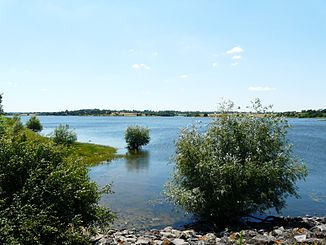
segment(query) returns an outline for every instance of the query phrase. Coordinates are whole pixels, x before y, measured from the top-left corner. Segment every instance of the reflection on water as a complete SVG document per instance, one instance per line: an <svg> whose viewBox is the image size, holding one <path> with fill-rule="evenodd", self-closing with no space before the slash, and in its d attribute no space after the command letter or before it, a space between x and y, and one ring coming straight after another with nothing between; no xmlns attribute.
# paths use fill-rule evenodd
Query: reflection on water
<svg viewBox="0 0 326 245"><path fill-rule="evenodd" d="M145 170L149 168L149 162L150 164L149 158L150 160L150 155L149 151L144 150L138 151L131 151L129 150L127 154L126 152L126 167L128 171L135 171L137 172L141 170Z"/></svg>

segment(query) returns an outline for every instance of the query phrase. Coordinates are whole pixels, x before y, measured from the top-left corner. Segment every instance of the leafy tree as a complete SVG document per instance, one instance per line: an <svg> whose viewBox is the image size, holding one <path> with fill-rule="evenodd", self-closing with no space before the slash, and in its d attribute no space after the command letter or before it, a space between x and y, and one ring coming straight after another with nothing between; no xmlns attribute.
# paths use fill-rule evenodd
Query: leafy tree
<svg viewBox="0 0 326 245"><path fill-rule="evenodd" d="M141 126L136 126L138 125L134 126L129 126L126 131L125 134L125 139L129 149L138 151L141 147L149 143L150 140L149 129Z"/></svg>
<svg viewBox="0 0 326 245"><path fill-rule="evenodd" d="M43 127L41 123L37 117L35 116L31 116L29 120L27 121L26 126L28 128L35 132L39 132L42 131Z"/></svg>
<svg viewBox="0 0 326 245"><path fill-rule="evenodd" d="M16 116L14 116L13 119L13 124L12 129L14 134L18 134L24 127L23 123L21 121L20 117Z"/></svg>
<svg viewBox="0 0 326 245"><path fill-rule="evenodd" d="M291 147L286 139L286 132L288 125L284 119L272 114L267 113L267 109L262 106L258 99L252 105L254 113L230 113L233 103L224 106L224 113L218 118L214 120L207 126L206 130L195 126L183 129L180 134L176 144L176 167L173 177L166 187L166 193L168 198L185 209L203 218L222 223L229 221L235 221L244 216L264 211L270 208L274 208L278 211L285 206L285 199L289 194L298 197L295 182L300 179L305 177L307 173L306 167L292 155Z"/></svg>
<svg viewBox="0 0 326 245"><path fill-rule="evenodd" d="M75 132L71 130L69 130L69 125L65 125L62 124L54 130L52 138L53 140L56 144L60 144L68 146L76 142L77 138L77 136Z"/></svg>
<svg viewBox="0 0 326 245"><path fill-rule="evenodd" d="M4 114L3 113L2 99L2 96L4 95L0 94L0 115Z"/></svg>
<svg viewBox="0 0 326 245"><path fill-rule="evenodd" d="M86 231L91 231L93 226L108 225L112 220L112 215L110 211L99 206L98 203L101 192L97 189L97 185L89 180L87 168L66 156L64 147L55 145L50 141L30 139L22 131L18 136L7 133L0 135L0 238L0 244L89 244L89 235ZM4 120L0 123L5 127L9 127ZM10 128L4 132L13 132Z"/></svg>

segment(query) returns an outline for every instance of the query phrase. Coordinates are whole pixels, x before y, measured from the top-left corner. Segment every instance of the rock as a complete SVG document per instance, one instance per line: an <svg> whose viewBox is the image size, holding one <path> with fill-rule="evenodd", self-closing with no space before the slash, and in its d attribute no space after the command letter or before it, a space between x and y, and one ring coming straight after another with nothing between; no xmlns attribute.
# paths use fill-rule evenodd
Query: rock
<svg viewBox="0 0 326 245"><path fill-rule="evenodd" d="M326 224L320 224L322 225L317 225L315 228L319 229L321 231L326 231Z"/></svg>
<svg viewBox="0 0 326 245"><path fill-rule="evenodd" d="M310 217L305 217L303 218L302 219L302 220L306 225L307 228L310 228L316 226L318 224L316 220L314 218Z"/></svg>
<svg viewBox="0 0 326 245"><path fill-rule="evenodd" d="M195 236L196 234L197 233L193 230L186 230L182 232L180 238L187 239L188 239Z"/></svg>
<svg viewBox="0 0 326 245"><path fill-rule="evenodd" d="M182 239L178 238L176 239L175 239L171 242L175 245L188 245L189 243Z"/></svg>
<svg viewBox="0 0 326 245"><path fill-rule="evenodd" d="M195 244L199 243L198 239L196 238L190 238L186 240L191 244Z"/></svg>
<svg viewBox="0 0 326 245"><path fill-rule="evenodd" d="M216 238L215 234L211 233L207 233L204 237L203 235L203 239L207 241L211 242L216 240Z"/></svg>
<svg viewBox="0 0 326 245"><path fill-rule="evenodd" d="M275 236L281 236L283 234L284 230L285 230L283 226L282 226L278 228L273 230L272 235Z"/></svg>
<svg viewBox="0 0 326 245"><path fill-rule="evenodd" d="M234 232L236 233L231 233L231 234L228 238L230 241L234 241L239 239L240 237L240 233L238 232Z"/></svg>
<svg viewBox="0 0 326 245"><path fill-rule="evenodd" d="M135 237L128 237L130 238L126 238L126 242L131 243L135 243L137 240L137 238Z"/></svg>
<svg viewBox="0 0 326 245"><path fill-rule="evenodd" d="M145 230L141 231L131 230L109 230L103 234L98 234L92 237L92 244L101 245L156 245L203 245L218 244L216 245L236 244L240 242L241 236L243 244L312 244L316 245L321 244L326 245L326 219L316 217L294 218L288 217L283 223L277 223L277 225L285 225L279 227L275 225L271 226L262 225L260 230L252 229L244 230L240 233L230 228L226 230L215 233L211 232L204 235L191 229L185 230L174 229L169 226L160 230ZM312 227L310 227L311 224L316 224ZM309 224L305 223L305 219ZM251 227L259 227L258 225Z"/></svg>
<svg viewBox="0 0 326 245"><path fill-rule="evenodd" d="M251 239L250 238L251 243L258 244L268 244L272 243L276 240L275 237L271 236L266 236L259 234L257 235Z"/></svg>
<svg viewBox="0 0 326 245"><path fill-rule="evenodd" d="M298 236L294 236L294 238L297 242L301 242L300 243L305 241L307 237L306 235L296 235Z"/></svg>
<svg viewBox="0 0 326 245"><path fill-rule="evenodd" d="M119 243L126 242L126 238L123 236L120 235L115 237L115 241Z"/></svg>
<svg viewBox="0 0 326 245"><path fill-rule="evenodd" d="M103 234L96 234L96 236L91 237L91 241L94 242L96 242L102 239L104 236Z"/></svg>
<svg viewBox="0 0 326 245"><path fill-rule="evenodd" d="M305 234L309 231L305 228L295 228L294 230L293 228L293 233L296 234Z"/></svg>
<svg viewBox="0 0 326 245"><path fill-rule="evenodd" d="M161 231L160 234L162 237L169 238L176 238L177 236L170 231L169 232L165 231Z"/></svg>
<svg viewBox="0 0 326 245"><path fill-rule="evenodd" d="M215 243L215 244L220 245L226 244L224 242L223 243L221 238L216 238Z"/></svg>
<svg viewBox="0 0 326 245"><path fill-rule="evenodd" d="M170 232L174 229L170 226L166 227L163 229L163 231L168 232Z"/></svg>
<svg viewBox="0 0 326 245"><path fill-rule="evenodd" d="M103 238L94 243L97 245L108 245L113 243L109 241L111 240Z"/></svg>
<svg viewBox="0 0 326 245"><path fill-rule="evenodd" d="M172 245L172 242L170 240L166 239L164 239L161 245Z"/></svg>
<svg viewBox="0 0 326 245"><path fill-rule="evenodd" d="M258 235L257 231L252 230L248 230L250 231L247 231L247 233L250 237L254 237L254 236Z"/></svg>
<svg viewBox="0 0 326 245"><path fill-rule="evenodd" d="M311 229L313 233L314 236L318 238L326 238L326 225L324 224L320 224L322 225L318 225L314 227Z"/></svg>
<svg viewBox="0 0 326 245"><path fill-rule="evenodd" d="M171 233L172 233L174 237L180 237L182 233L181 231L174 229L172 229Z"/></svg>
<svg viewBox="0 0 326 245"><path fill-rule="evenodd" d="M146 245L151 244L151 243L150 239L145 238L141 237L139 238L138 238L137 242L134 244L139 245Z"/></svg>
<svg viewBox="0 0 326 245"><path fill-rule="evenodd" d="M284 244L284 240L280 239L276 240L273 242L276 244Z"/></svg>
<svg viewBox="0 0 326 245"><path fill-rule="evenodd" d="M155 245L162 245L163 243L163 241L159 240L154 240L153 243Z"/></svg>

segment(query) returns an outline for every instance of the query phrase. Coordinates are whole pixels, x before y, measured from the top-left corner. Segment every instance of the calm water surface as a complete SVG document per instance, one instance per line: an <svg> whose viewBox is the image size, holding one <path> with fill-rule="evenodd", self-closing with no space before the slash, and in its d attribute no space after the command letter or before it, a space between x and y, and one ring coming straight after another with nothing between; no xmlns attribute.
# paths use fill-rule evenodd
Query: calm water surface
<svg viewBox="0 0 326 245"><path fill-rule="evenodd" d="M130 125L142 125L150 128L151 140L150 144L143 149L143 153L137 157L131 156L125 159L119 159L90 168L90 178L100 186L112 183L114 194L103 196L101 203L108 206L118 214L119 218L115 225L120 226L144 228L162 227L168 225L182 225L192 220L191 215L187 215L180 210L165 202L162 196L163 185L168 179L173 169L173 163L171 159L175 150L174 143L180 129L198 121L206 124L211 120L206 118L164 117L73 117L48 116L39 117L44 127L43 134L48 134L61 123L66 123L77 132L79 141L113 146L118 148L119 153L126 153L124 137L124 131ZM281 211L283 215L326 215L326 121L315 119L289 119L291 127L288 133L288 139L293 144L294 154L306 162L309 169L309 175L306 180L298 183L301 199L288 198L288 207ZM272 209L269 213L273 214Z"/></svg>

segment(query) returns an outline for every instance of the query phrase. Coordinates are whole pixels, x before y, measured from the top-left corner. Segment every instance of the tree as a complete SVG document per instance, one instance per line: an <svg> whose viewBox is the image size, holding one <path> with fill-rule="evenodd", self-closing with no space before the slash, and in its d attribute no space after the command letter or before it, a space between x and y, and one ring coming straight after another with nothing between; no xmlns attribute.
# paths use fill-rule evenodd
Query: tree
<svg viewBox="0 0 326 245"><path fill-rule="evenodd" d="M285 206L285 199L289 194L298 197L295 182L308 174L304 165L292 155L291 147L286 139L287 122L282 118L267 112L267 108L262 107L260 101L256 100L253 104L254 113L229 113L234 103L229 103L219 117L211 122L205 130L196 126L183 129L180 134L176 144L176 154L175 159L176 165L174 175L166 187L166 193L169 199L181 206L187 211L195 214L202 218L217 222L235 221L244 216L274 208L278 211Z"/></svg>
<svg viewBox="0 0 326 245"><path fill-rule="evenodd" d="M149 143L150 139L149 133L149 129L141 126L136 126L138 125L134 126L129 126L126 131L125 134L125 139L129 149L132 150L138 151L141 147Z"/></svg>
<svg viewBox="0 0 326 245"><path fill-rule="evenodd" d="M60 144L68 146L71 145L76 142L77 138L77 136L75 132L71 130L69 130L69 125L66 124L66 125L61 124L54 130L52 138L53 140L56 144Z"/></svg>
<svg viewBox="0 0 326 245"><path fill-rule="evenodd" d="M18 134L22 129L23 131L24 126L22 122L21 123L21 119L20 117L15 115L12 119L13 120L13 124L12 129L14 134Z"/></svg>
<svg viewBox="0 0 326 245"><path fill-rule="evenodd" d="M2 99L2 96L4 95L0 94L0 115L4 114L3 113Z"/></svg>
<svg viewBox="0 0 326 245"><path fill-rule="evenodd" d="M0 244L90 244L89 238L92 227L109 224L114 219L110 210L100 207L98 203L101 193L96 184L90 181L87 168L67 156L63 146L56 146L50 141L37 140L39 136L32 140L22 132L15 136L9 133L0 135ZM13 132L9 128L6 132Z"/></svg>
<svg viewBox="0 0 326 245"><path fill-rule="evenodd" d="M42 131L43 127L39 120L36 116L31 116L29 120L27 121L26 126L28 128L35 132L39 132Z"/></svg>

